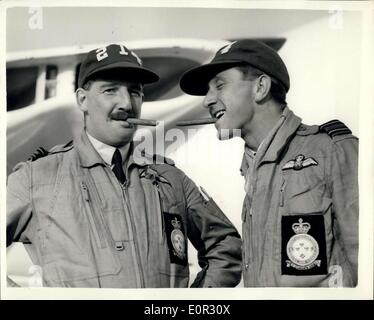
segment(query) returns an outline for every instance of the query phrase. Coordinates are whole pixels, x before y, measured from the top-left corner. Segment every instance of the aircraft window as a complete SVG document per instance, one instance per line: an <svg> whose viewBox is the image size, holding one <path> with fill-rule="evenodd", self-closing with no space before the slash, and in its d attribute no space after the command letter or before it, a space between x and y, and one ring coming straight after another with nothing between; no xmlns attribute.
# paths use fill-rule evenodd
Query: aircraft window
<svg viewBox="0 0 374 320"><path fill-rule="evenodd" d="M57 80L58 69L57 66L53 65L47 65L46 68L46 75L45 94L45 99L48 99L53 97L56 96L56 92Z"/></svg>
<svg viewBox="0 0 374 320"><path fill-rule="evenodd" d="M35 99L36 85L38 74L38 69L37 65L32 67L12 68L8 68L6 71L6 77L7 99L7 111L16 110L34 103Z"/></svg>

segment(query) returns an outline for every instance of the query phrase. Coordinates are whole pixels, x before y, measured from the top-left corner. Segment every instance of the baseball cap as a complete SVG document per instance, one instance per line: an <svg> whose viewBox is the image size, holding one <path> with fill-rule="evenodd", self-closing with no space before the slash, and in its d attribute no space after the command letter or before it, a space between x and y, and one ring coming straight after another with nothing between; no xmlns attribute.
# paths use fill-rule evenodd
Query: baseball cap
<svg viewBox="0 0 374 320"><path fill-rule="evenodd" d="M119 44L110 44L110 45L90 51L85 57L80 67L78 81L78 87L82 87L87 81L91 77L99 72L117 69L123 69L133 79L135 79L144 84L158 81L159 77L156 73L142 66L142 61L135 53L124 46Z"/></svg>
<svg viewBox="0 0 374 320"><path fill-rule="evenodd" d="M260 70L279 81L284 87L287 93L290 86L290 81L288 72L284 63L276 51L267 45L259 41L247 39L235 41L219 49L212 60L207 64L196 67L189 70L183 74L180 80L180 88L186 93L193 95L205 95L208 91L208 83L215 75L225 70L239 65L246 64L250 65Z"/></svg>

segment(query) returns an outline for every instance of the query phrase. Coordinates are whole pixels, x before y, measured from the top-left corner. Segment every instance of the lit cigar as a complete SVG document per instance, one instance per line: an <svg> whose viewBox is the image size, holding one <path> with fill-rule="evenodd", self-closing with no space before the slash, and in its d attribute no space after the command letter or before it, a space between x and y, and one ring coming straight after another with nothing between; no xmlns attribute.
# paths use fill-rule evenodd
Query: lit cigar
<svg viewBox="0 0 374 320"><path fill-rule="evenodd" d="M135 118L128 118L126 121L131 124L147 126L156 126L158 125L158 121L154 120L141 119Z"/></svg>
<svg viewBox="0 0 374 320"><path fill-rule="evenodd" d="M199 125L212 124L216 122L218 120L214 118L205 118L203 119L190 120L180 121L175 124L178 126L186 126Z"/></svg>

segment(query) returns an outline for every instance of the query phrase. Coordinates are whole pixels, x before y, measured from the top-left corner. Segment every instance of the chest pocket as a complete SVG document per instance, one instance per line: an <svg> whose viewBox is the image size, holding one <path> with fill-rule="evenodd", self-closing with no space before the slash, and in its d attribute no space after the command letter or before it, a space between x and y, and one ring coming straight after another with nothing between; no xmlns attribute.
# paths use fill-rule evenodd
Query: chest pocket
<svg viewBox="0 0 374 320"><path fill-rule="evenodd" d="M329 189L324 178L322 170L316 165L295 169L284 169L284 165L282 171L280 185L280 197L279 204L284 214L302 214L323 213L327 211L332 202Z"/></svg>

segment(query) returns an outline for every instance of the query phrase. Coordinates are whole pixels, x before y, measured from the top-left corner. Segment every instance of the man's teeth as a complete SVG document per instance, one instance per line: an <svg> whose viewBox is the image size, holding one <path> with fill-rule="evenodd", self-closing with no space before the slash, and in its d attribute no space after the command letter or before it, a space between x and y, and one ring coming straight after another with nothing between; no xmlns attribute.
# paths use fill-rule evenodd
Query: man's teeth
<svg viewBox="0 0 374 320"><path fill-rule="evenodd" d="M216 118L219 119L224 115L225 111L221 110L222 111L218 111L215 115Z"/></svg>

